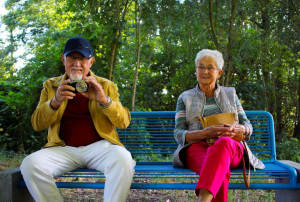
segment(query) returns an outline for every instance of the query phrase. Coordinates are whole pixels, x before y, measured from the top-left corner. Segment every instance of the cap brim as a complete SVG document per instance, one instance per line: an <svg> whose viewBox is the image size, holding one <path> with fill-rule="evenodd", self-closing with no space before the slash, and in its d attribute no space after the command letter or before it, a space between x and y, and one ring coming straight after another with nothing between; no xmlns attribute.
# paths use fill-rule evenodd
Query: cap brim
<svg viewBox="0 0 300 202"><path fill-rule="evenodd" d="M83 54L84 57L88 58L92 57L92 55L86 51L81 49L73 49L75 50L70 50L65 52L64 55L66 56L71 53L74 52L78 52L82 54Z"/></svg>

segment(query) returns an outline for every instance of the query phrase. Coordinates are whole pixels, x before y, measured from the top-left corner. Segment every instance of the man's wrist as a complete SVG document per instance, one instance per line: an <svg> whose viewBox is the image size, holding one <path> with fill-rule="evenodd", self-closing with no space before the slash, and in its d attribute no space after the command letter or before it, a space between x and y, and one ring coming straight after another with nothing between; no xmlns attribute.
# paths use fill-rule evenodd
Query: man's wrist
<svg viewBox="0 0 300 202"><path fill-rule="evenodd" d="M53 98L54 100L60 103L64 102L62 101L64 100L60 101L56 98L56 93L55 96Z"/></svg>
<svg viewBox="0 0 300 202"><path fill-rule="evenodd" d="M107 102L105 104L101 104L99 101L99 105L102 107L106 107L111 101L111 98L110 97L106 95L107 99Z"/></svg>
<svg viewBox="0 0 300 202"><path fill-rule="evenodd" d="M50 101L49 105L50 109L55 111L56 110L57 110L60 105L60 101L59 103L55 98L54 96Z"/></svg>

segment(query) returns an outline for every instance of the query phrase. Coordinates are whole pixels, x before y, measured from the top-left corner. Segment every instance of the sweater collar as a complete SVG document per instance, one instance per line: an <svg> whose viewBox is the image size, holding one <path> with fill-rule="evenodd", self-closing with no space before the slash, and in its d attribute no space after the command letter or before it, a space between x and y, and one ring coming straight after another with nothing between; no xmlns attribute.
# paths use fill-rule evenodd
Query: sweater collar
<svg viewBox="0 0 300 202"><path fill-rule="evenodd" d="M216 84L216 89L214 93L214 96L217 96L220 92L220 86L217 82ZM197 93L204 94L204 92L200 89L199 82L196 86L196 89Z"/></svg>

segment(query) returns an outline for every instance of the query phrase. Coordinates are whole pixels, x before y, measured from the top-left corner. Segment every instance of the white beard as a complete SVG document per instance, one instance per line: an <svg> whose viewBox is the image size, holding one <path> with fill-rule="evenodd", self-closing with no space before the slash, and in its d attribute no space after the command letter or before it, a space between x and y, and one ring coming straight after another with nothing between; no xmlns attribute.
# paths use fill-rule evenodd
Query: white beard
<svg viewBox="0 0 300 202"><path fill-rule="evenodd" d="M70 79L73 80L82 80L83 74L82 76L83 70L83 68L78 68L72 67L71 70L70 75ZM81 74L80 75L77 71L77 69L80 69L81 70ZM72 70L75 70L75 74L74 75Z"/></svg>
<svg viewBox="0 0 300 202"><path fill-rule="evenodd" d="M71 80L82 80L82 75L76 74L72 74L71 72L70 76Z"/></svg>

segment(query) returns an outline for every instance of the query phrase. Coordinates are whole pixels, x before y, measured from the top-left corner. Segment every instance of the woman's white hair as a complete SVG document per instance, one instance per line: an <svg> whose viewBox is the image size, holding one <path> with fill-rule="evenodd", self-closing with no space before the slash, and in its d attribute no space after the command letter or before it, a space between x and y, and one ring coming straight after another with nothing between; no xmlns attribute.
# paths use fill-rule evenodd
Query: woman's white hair
<svg viewBox="0 0 300 202"><path fill-rule="evenodd" d="M200 60L205 57L210 57L214 59L216 63L217 67L217 69L222 70L224 63L223 57L221 52L217 51L218 50L203 49L202 50L198 52L195 60L196 68L198 64L196 63Z"/></svg>

